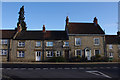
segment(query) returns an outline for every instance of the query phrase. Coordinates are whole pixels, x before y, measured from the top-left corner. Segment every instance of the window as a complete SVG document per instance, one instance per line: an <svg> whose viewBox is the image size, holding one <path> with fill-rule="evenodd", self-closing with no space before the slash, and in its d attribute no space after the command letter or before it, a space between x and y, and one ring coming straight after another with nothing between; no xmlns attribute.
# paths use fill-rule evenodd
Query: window
<svg viewBox="0 0 120 80"><path fill-rule="evenodd" d="M81 45L81 39L79 38L75 38L75 45Z"/></svg>
<svg viewBox="0 0 120 80"><path fill-rule="evenodd" d="M49 46L53 46L53 42L47 42L47 44L45 45Z"/></svg>
<svg viewBox="0 0 120 80"><path fill-rule="evenodd" d="M120 45L118 45L118 49L120 49Z"/></svg>
<svg viewBox="0 0 120 80"><path fill-rule="evenodd" d="M109 45L109 49L112 49L114 47L111 45Z"/></svg>
<svg viewBox="0 0 120 80"><path fill-rule="evenodd" d="M61 56L61 51L56 51L56 57L57 57Z"/></svg>
<svg viewBox="0 0 120 80"><path fill-rule="evenodd" d="M99 42L99 38L94 38L94 43L95 45L99 45L100 41Z"/></svg>
<svg viewBox="0 0 120 80"><path fill-rule="evenodd" d="M25 55L24 51L18 51L17 53L17 57L24 57L24 53Z"/></svg>
<svg viewBox="0 0 120 80"><path fill-rule="evenodd" d="M36 42L36 47L40 47L41 46L41 42L39 41Z"/></svg>
<svg viewBox="0 0 120 80"><path fill-rule="evenodd" d="M62 46L67 47L69 46L69 42L64 42L64 45Z"/></svg>
<svg viewBox="0 0 120 80"><path fill-rule="evenodd" d="M47 55L47 57L52 57L53 55L53 51L46 51Z"/></svg>
<svg viewBox="0 0 120 80"><path fill-rule="evenodd" d="M6 39L2 40L1 39L1 44L7 44L8 40L4 40Z"/></svg>
<svg viewBox="0 0 120 80"><path fill-rule="evenodd" d="M18 42L18 46L20 47L24 47L25 46L25 42Z"/></svg>
<svg viewBox="0 0 120 80"><path fill-rule="evenodd" d="M82 58L82 50L78 50L80 49L76 50L75 51L75 56L81 56Z"/></svg>
<svg viewBox="0 0 120 80"><path fill-rule="evenodd" d="M3 49L1 50L0 51L0 55L7 55L7 50Z"/></svg>
<svg viewBox="0 0 120 80"><path fill-rule="evenodd" d="M99 55L100 54L100 50L95 50L95 55Z"/></svg>
<svg viewBox="0 0 120 80"><path fill-rule="evenodd" d="M109 57L113 57L113 53L110 52L109 55Z"/></svg>

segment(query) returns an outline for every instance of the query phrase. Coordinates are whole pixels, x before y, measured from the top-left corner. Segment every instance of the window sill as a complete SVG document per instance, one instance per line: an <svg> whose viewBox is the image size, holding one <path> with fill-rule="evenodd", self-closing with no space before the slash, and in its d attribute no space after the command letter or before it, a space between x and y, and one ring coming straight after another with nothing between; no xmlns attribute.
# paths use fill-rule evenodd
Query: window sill
<svg viewBox="0 0 120 80"><path fill-rule="evenodd" d="M23 57L16 57L19 58L25 58Z"/></svg>
<svg viewBox="0 0 120 80"><path fill-rule="evenodd" d="M17 48L25 48L25 46L17 46Z"/></svg>
<svg viewBox="0 0 120 80"><path fill-rule="evenodd" d="M40 48L42 46L35 46L35 48Z"/></svg>

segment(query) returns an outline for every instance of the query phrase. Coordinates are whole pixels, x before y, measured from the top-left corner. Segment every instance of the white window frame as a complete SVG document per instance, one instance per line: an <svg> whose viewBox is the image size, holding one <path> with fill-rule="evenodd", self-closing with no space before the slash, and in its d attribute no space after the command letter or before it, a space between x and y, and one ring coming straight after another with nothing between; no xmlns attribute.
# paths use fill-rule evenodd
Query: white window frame
<svg viewBox="0 0 120 80"><path fill-rule="evenodd" d="M18 44L19 47L24 47L25 46L25 42L21 41L19 41Z"/></svg>
<svg viewBox="0 0 120 80"><path fill-rule="evenodd" d="M109 57L113 58L111 57L113 57L113 53L111 51L109 54Z"/></svg>
<svg viewBox="0 0 120 80"><path fill-rule="evenodd" d="M78 50L81 52L81 55L80 55L82 58L82 50L81 49L76 49L75 52L75 56L78 56L77 53Z"/></svg>
<svg viewBox="0 0 120 80"><path fill-rule="evenodd" d="M60 57L61 55L61 51L56 51L56 57ZM58 53L59 56L57 56Z"/></svg>
<svg viewBox="0 0 120 80"><path fill-rule="evenodd" d="M98 49L95 49L94 51L94 55L96 55L95 51L96 53L96 50L98 50L99 51L99 55L100 55L100 50Z"/></svg>
<svg viewBox="0 0 120 80"><path fill-rule="evenodd" d="M46 42L46 46L51 47L53 46L53 42ZM51 46L51 44L52 44L52 45Z"/></svg>
<svg viewBox="0 0 120 80"><path fill-rule="evenodd" d="M6 39L2 39L1 42L1 44L8 44L8 40Z"/></svg>
<svg viewBox="0 0 120 80"><path fill-rule="evenodd" d="M81 38L75 38L75 44L76 46L80 46L81 45ZM77 39L79 39L79 42L80 44L77 44Z"/></svg>
<svg viewBox="0 0 120 80"><path fill-rule="evenodd" d="M99 38L94 38L94 45L100 45L100 39ZM98 40L96 41L96 39ZM98 41L98 42L97 42Z"/></svg>
<svg viewBox="0 0 120 80"><path fill-rule="evenodd" d="M41 46L41 42L40 41L36 41L36 47L40 47Z"/></svg>
<svg viewBox="0 0 120 80"><path fill-rule="evenodd" d="M17 51L17 57L24 57L25 55L25 51Z"/></svg>
<svg viewBox="0 0 120 80"><path fill-rule="evenodd" d="M1 49L0 51L0 55L7 55L7 49Z"/></svg>
<svg viewBox="0 0 120 80"><path fill-rule="evenodd" d="M118 45L118 49L120 49L120 45Z"/></svg>
<svg viewBox="0 0 120 80"><path fill-rule="evenodd" d="M111 43L109 46L109 49L113 49L113 45Z"/></svg>
<svg viewBox="0 0 120 80"><path fill-rule="evenodd" d="M65 42L64 43L63 47L69 47L69 42L67 41Z"/></svg>
<svg viewBox="0 0 120 80"><path fill-rule="evenodd" d="M54 57L53 56L53 51L46 51L46 57ZM49 53L49 56L48 55Z"/></svg>

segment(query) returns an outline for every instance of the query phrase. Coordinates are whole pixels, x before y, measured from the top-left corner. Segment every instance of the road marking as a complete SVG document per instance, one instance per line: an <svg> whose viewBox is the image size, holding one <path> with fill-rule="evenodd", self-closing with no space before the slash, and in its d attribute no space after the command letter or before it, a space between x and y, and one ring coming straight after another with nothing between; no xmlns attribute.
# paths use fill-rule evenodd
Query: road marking
<svg viewBox="0 0 120 80"><path fill-rule="evenodd" d="M81 67L80 67L79 69L85 69Z"/></svg>
<svg viewBox="0 0 120 80"><path fill-rule="evenodd" d="M99 71L85 71L87 72L95 75L102 76L103 76L107 78L113 78Z"/></svg>
<svg viewBox="0 0 120 80"><path fill-rule="evenodd" d="M25 70L27 68L20 68L21 70Z"/></svg>
<svg viewBox="0 0 120 80"><path fill-rule="evenodd" d="M69 68L63 68L66 69L71 69Z"/></svg>
<svg viewBox="0 0 120 80"><path fill-rule="evenodd" d="M43 70L48 70L48 68L43 68Z"/></svg>
<svg viewBox="0 0 120 80"><path fill-rule="evenodd" d="M11 70L11 68L6 68L7 70Z"/></svg>
<svg viewBox="0 0 120 80"><path fill-rule="evenodd" d="M62 68L56 68L59 69L64 69Z"/></svg>
<svg viewBox="0 0 120 80"><path fill-rule="evenodd" d="M33 68L28 68L28 70L33 70Z"/></svg>
<svg viewBox="0 0 120 80"><path fill-rule="evenodd" d="M74 69L78 69L76 68L71 68Z"/></svg>
<svg viewBox="0 0 120 80"><path fill-rule="evenodd" d="M93 69L97 69L97 67L93 67Z"/></svg>
<svg viewBox="0 0 120 80"><path fill-rule="evenodd" d="M90 67L86 67L86 69L92 69Z"/></svg>
<svg viewBox="0 0 120 80"><path fill-rule="evenodd" d="M112 67L107 67L105 68L110 69Z"/></svg>
<svg viewBox="0 0 120 80"><path fill-rule="evenodd" d="M13 70L18 70L20 68L13 68Z"/></svg>
<svg viewBox="0 0 120 80"><path fill-rule="evenodd" d="M42 68L35 68L35 70L40 70Z"/></svg>
<svg viewBox="0 0 120 80"><path fill-rule="evenodd" d="M56 68L49 68L53 70L54 69Z"/></svg>
<svg viewBox="0 0 120 80"><path fill-rule="evenodd" d="M117 67L112 67L115 68L119 68Z"/></svg>

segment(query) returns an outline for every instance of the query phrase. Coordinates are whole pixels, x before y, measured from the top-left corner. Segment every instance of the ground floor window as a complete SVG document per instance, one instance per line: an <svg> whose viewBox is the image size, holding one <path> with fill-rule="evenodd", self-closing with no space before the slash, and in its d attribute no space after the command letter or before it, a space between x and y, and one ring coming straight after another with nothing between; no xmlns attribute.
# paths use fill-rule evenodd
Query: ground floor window
<svg viewBox="0 0 120 80"><path fill-rule="evenodd" d="M76 50L75 51L75 56L81 56L82 58L82 50L78 49Z"/></svg>
<svg viewBox="0 0 120 80"><path fill-rule="evenodd" d="M57 57L61 56L61 51L56 51L56 57Z"/></svg>
<svg viewBox="0 0 120 80"><path fill-rule="evenodd" d="M0 49L0 55L7 55L7 50L6 49L2 49L1 51Z"/></svg>
<svg viewBox="0 0 120 80"><path fill-rule="evenodd" d="M47 57L53 57L53 51L46 51Z"/></svg>
<svg viewBox="0 0 120 80"><path fill-rule="evenodd" d="M94 54L97 55L101 54L100 53L100 50L95 50Z"/></svg>
<svg viewBox="0 0 120 80"><path fill-rule="evenodd" d="M25 52L23 51L17 51L17 57L24 57Z"/></svg>
<svg viewBox="0 0 120 80"><path fill-rule="evenodd" d="M113 53L111 51L109 54L109 57L113 57Z"/></svg>

